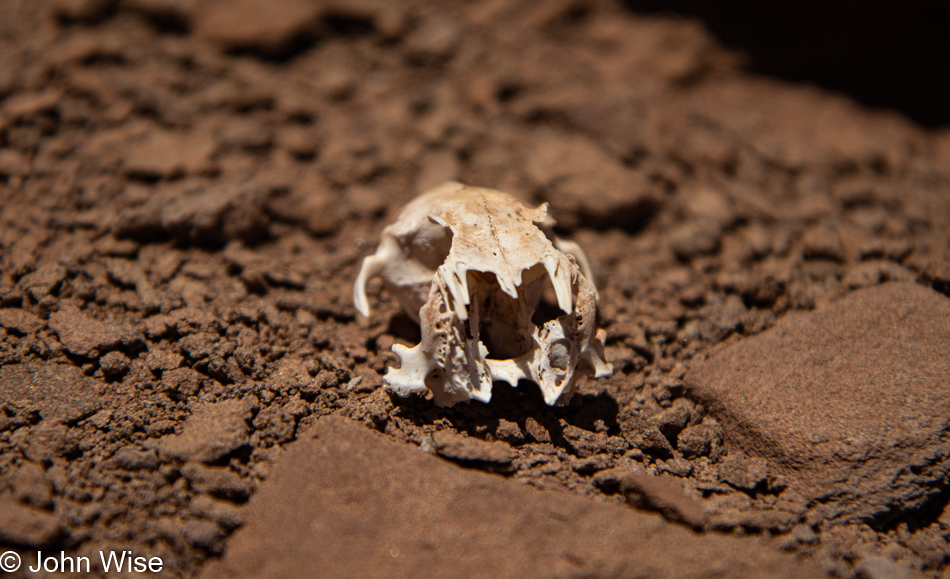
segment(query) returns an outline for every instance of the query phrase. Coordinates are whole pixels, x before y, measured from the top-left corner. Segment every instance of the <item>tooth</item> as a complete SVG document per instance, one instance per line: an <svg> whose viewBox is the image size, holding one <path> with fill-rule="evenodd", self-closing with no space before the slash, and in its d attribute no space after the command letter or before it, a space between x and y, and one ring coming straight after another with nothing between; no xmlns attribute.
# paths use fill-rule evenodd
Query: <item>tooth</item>
<svg viewBox="0 0 950 579"><path fill-rule="evenodd" d="M461 289L462 301L467 307L470 303L469 289L467 281L467 274L468 268L461 264L456 267L456 277Z"/></svg>
<svg viewBox="0 0 950 579"><path fill-rule="evenodd" d="M557 298L559 308L567 314L571 314L573 310L572 295L569 268L561 267L554 257L549 255L541 261L550 276Z"/></svg>
<svg viewBox="0 0 950 579"><path fill-rule="evenodd" d="M511 283L507 276L498 275L496 279L500 287L504 293L517 300L518 299L517 286L516 284Z"/></svg>
<svg viewBox="0 0 950 579"><path fill-rule="evenodd" d="M478 355L477 368L477 384L472 385L476 388L470 393L473 399L487 403L491 400L492 388L492 377L491 370L485 359L488 353L487 347L480 341L477 344Z"/></svg>
<svg viewBox="0 0 950 579"><path fill-rule="evenodd" d="M468 302L468 295L467 291L463 290L458 277L454 272L446 271L444 266L439 268L438 274L450 295L451 300L445 300L447 305L453 309L461 320L468 320L467 306Z"/></svg>

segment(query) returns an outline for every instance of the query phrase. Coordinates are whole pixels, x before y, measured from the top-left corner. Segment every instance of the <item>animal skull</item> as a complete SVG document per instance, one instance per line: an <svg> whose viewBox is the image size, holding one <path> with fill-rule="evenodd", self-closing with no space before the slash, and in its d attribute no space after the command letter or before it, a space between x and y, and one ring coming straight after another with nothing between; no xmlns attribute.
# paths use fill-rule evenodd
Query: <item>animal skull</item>
<svg viewBox="0 0 950 579"><path fill-rule="evenodd" d="M379 275L406 312L421 324L422 342L411 349L396 343L392 348L402 361L399 369L389 368L384 378L389 388L401 396L430 390L438 406L451 406L463 400L490 401L493 380L501 380L515 386L523 378L538 384L548 405L570 401L579 376L592 373L596 378L610 375L613 369L604 359L604 330L595 331L596 295L587 261L579 246L554 235L546 203L533 210L503 192L448 182L414 199L399 215L397 221L384 229L376 254L365 258L354 288L354 305L366 317L370 312L365 290L367 282ZM546 319L539 307L545 287L552 287L559 311Z"/></svg>

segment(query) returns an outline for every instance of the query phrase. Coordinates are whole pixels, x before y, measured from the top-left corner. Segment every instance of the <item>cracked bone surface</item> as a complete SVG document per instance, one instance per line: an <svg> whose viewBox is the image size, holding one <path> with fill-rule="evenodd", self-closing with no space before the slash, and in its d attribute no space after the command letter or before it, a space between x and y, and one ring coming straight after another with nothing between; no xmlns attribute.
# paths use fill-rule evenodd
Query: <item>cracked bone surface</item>
<svg viewBox="0 0 950 579"><path fill-rule="evenodd" d="M509 194L450 181L414 199L383 232L376 254L365 257L354 288L354 304L365 317L370 314L365 285L372 279L379 276L406 312L421 325L421 343L411 348L397 344L392 347L402 362L398 369L390 367L383 379L391 390L402 396L430 391L439 407L471 400L490 401L493 381L503 381L515 386L522 378L538 384L547 405L568 403L582 375L609 376L613 368L604 360L604 330L596 330L596 295L587 261L579 246L553 235L553 221L547 214L547 203L531 210ZM553 297L551 305L541 301L545 291Z"/></svg>

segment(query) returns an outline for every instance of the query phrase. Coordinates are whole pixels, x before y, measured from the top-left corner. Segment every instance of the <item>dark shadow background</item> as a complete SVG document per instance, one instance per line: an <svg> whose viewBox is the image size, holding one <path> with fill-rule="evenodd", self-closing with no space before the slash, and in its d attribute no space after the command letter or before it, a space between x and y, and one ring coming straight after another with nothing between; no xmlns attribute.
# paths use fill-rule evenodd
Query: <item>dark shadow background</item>
<svg viewBox="0 0 950 579"><path fill-rule="evenodd" d="M700 18L724 44L747 53L753 71L789 80L813 82L825 88L846 93L866 106L896 109L924 126L935 127L950 123L950 1L930 0L880 1L835 0L827 1L816 0L751 2L736 0L622 0L628 9L643 13L670 13Z"/></svg>

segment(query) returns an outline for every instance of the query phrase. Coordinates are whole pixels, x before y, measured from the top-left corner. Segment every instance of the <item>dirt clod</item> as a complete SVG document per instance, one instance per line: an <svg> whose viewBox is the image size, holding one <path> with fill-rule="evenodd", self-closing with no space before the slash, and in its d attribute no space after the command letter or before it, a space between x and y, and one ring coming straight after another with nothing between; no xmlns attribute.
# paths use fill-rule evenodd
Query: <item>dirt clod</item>
<svg viewBox="0 0 950 579"><path fill-rule="evenodd" d="M200 406L185 422L181 433L164 437L157 445L158 452L164 457L185 461L191 460L208 463L218 462L249 442L248 432L249 428L248 423L251 417L251 405L243 400L230 400Z"/></svg>

